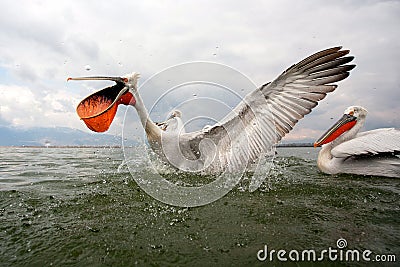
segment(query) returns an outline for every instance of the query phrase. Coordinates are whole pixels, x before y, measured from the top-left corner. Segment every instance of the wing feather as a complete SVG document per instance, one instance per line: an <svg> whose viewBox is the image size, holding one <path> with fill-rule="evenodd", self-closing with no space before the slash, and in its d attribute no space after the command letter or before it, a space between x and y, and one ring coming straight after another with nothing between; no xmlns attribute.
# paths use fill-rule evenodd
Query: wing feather
<svg viewBox="0 0 400 267"><path fill-rule="evenodd" d="M372 154L387 153L400 152L400 130L392 128L384 128L360 133L355 138L348 141L342 143L333 148L331 152L334 157L341 158L345 158L350 156L354 156L366 154Z"/></svg>
<svg viewBox="0 0 400 267"><path fill-rule="evenodd" d="M294 127L297 122L307 114L330 92L334 91L337 85L331 84L340 81L349 76L349 72L356 65L345 65L354 59L350 56L346 56L350 51L341 49L341 47L335 47L318 52L291 66L274 80L264 85L247 95L227 117L207 131L191 133L190 142L200 142L202 138L209 138L217 145L218 157L221 164L227 164L228 170L232 171L241 169L257 159L263 153L267 153Z"/></svg>
<svg viewBox="0 0 400 267"><path fill-rule="evenodd" d="M306 71L309 73L314 73L319 72L325 70L334 68L338 66L353 66L351 65L343 65L350 62L355 58L351 56L349 56L347 57L338 58L336 59L331 61L320 65L309 69Z"/></svg>

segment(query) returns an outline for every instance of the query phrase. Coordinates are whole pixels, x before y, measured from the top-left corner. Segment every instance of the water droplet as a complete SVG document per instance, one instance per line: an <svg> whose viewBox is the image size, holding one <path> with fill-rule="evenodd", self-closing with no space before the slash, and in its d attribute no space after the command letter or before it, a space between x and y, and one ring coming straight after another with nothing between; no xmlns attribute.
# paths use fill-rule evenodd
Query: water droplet
<svg viewBox="0 0 400 267"><path fill-rule="evenodd" d="M86 71L90 71L91 70L91 66L90 65L86 65L85 68Z"/></svg>
<svg viewBox="0 0 400 267"><path fill-rule="evenodd" d="M121 68L123 66L122 63L123 62L118 62L118 64Z"/></svg>
<svg viewBox="0 0 400 267"><path fill-rule="evenodd" d="M197 97L197 94L195 93L192 94L194 95L192 96Z"/></svg>
<svg viewBox="0 0 400 267"><path fill-rule="evenodd" d="M218 55L215 53L213 53L213 56L216 57Z"/></svg>

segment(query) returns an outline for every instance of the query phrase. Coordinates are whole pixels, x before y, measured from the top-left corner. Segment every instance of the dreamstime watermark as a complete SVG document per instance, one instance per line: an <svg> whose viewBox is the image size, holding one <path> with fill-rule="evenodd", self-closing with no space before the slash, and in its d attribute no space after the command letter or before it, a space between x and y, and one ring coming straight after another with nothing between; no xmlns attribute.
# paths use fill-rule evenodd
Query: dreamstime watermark
<svg viewBox="0 0 400 267"><path fill-rule="evenodd" d="M343 238L339 238L336 243L336 248L329 247L320 251L317 251L313 249L297 250L290 250L290 251L283 249L276 250L274 249L268 250L268 246L264 244L264 248L257 252L257 259L260 261L266 261L271 262L276 260L283 262L289 261L293 262L306 261L310 262L329 261L352 262L396 262L396 254L374 254L371 250L347 249L347 241Z"/></svg>
<svg viewBox="0 0 400 267"><path fill-rule="evenodd" d="M222 122L223 131L226 136L223 141L217 140L210 135L205 135L200 142L190 142L185 148L180 139L180 135L173 136L164 131L160 139L162 153L155 153L149 147L146 135L139 124L133 107L126 110L123 126L123 146L125 161L133 177L139 186L147 193L159 201L175 206L190 207L205 205L222 198L238 184L247 169L249 162L253 165L249 188L250 192L255 191L267 177L270 170L275 153L274 144L269 151L257 151L258 158L255 162L250 162L251 146L251 142L246 131L246 121L240 121L233 127L225 127ZM222 120L226 122L230 118L224 118L225 114L239 115L235 108L241 101L249 108L253 125L260 125L266 120L273 122L273 115L266 104L264 110L253 109L252 105L247 103L245 96L252 92L259 103L266 100L260 91L254 91L257 87L247 76L228 66L210 62L191 62L170 67L156 74L147 80L139 83L139 91L149 110L149 116L155 120L165 120L172 111L177 110L181 111L186 132L197 131L205 131ZM161 158L176 170L177 175L184 173L195 174L207 174L209 169L219 164L220 168L212 182L200 186L184 185L166 179L164 173L166 168L154 154L161 154ZM138 162L144 163L145 167L152 166L153 171L140 175L136 172ZM243 165L232 173L225 162L232 162L239 157L239 163ZM224 155L218 150L223 144L228 152ZM137 141L140 145L133 146L128 143L132 139ZM194 158L190 153L193 149L198 151Z"/></svg>

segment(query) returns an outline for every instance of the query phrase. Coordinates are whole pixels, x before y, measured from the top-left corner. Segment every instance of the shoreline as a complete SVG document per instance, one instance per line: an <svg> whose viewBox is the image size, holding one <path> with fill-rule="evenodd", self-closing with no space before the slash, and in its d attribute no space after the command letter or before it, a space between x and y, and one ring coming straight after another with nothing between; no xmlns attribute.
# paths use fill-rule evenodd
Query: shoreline
<svg viewBox="0 0 400 267"><path fill-rule="evenodd" d="M122 146L111 145L93 146L87 145L79 146L71 145L68 145L64 146L0 146L0 148L122 148Z"/></svg>
<svg viewBox="0 0 400 267"><path fill-rule="evenodd" d="M82 146L76 145L61 145L59 146L0 146L0 148L122 148L122 146L118 145L103 145L99 146L83 145ZM297 143L299 144L293 143L289 143L291 144L280 144L275 147L279 148L283 148L302 147L313 147L313 144L309 143Z"/></svg>

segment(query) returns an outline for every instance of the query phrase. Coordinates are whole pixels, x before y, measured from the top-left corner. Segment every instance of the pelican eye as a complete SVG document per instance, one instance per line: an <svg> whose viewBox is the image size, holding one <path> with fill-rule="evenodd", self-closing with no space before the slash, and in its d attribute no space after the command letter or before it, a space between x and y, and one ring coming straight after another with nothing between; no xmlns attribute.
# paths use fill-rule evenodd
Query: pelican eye
<svg viewBox="0 0 400 267"><path fill-rule="evenodd" d="M354 115L354 111L350 111L349 114L349 115L353 116Z"/></svg>

